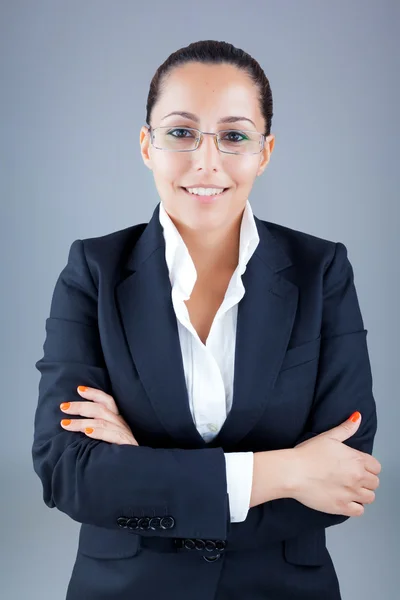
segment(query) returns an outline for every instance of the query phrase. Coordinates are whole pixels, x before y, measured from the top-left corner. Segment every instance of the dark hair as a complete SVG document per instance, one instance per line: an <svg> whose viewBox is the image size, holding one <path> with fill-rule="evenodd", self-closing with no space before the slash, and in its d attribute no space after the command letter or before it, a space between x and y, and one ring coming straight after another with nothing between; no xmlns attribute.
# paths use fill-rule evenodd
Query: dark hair
<svg viewBox="0 0 400 600"><path fill-rule="evenodd" d="M258 88L259 94L260 107L266 124L264 135L270 135L273 106L272 95L268 79L257 61L242 49L237 48L231 44L223 41L204 40L192 43L185 47L179 49L170 55L159 67L151 80L146 109L146 122L150 126L151 113L154 105L158 99L167 76L173 68L191 62L198 62L208 64L215 64L226 63L234 65L247 73Z"/></svg>

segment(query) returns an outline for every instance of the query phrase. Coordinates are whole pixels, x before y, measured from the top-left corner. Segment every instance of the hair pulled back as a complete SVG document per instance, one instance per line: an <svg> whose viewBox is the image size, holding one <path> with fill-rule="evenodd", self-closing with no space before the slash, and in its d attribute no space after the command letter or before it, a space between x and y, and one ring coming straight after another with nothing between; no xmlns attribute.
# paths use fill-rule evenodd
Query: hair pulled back
<svg viewBox="0 0 400 600"><path fill-rule="evenodd" d="M146 121L149 126L152 110L160 95L164 84L168 76L174 68L191 62L198 62L206 64L219 64L224 63L231 64L246 72L257 87L259 92L260 107L265 121L266 127L264 133L267 137L270 133L273 110L273 101L269 81L259 63L245 51L223 41L204 40L192 43L172 53L159 67L151 80L146 107Z"/></svg>

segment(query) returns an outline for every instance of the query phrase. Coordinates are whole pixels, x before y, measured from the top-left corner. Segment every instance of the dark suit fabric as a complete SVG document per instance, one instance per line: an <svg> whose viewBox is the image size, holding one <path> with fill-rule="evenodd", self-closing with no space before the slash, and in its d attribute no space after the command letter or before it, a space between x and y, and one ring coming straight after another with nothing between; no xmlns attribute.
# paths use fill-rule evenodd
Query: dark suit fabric
<svg viewBox="0 0 400 600"><path fill-rule="evenodd" d="M32 451L34 469L42 482L44 502L81 523L77 555L67 593L67 600L141 600L157 598L181 600L340 600L339 584L326 543L326 528L344 522L350 517L319 512L287 497L251 507L245 522L230 523L224 452L261 451L289 448L344 421L355 410L362 412L362 422L356 434L343 443L372 455L377 420L367 342L351 266L344 243L331 241L254 217L261 240L243 275L245 294L239 304L232 409L216 438L207 444L196 429L189 408L180 345L165 254L165 246L157 205L149 223L142 223L102 236L72 242L68 259L54 286L42 355L35 365L41 374ZM78 384L98 388L112 395L140 446L119 445L88 438L84 433L65 431L59 423L65 415L58 406L64 401L82 400L77 391ZM202 559L216 555L202 549L176 548L177 540L219 540L226 544L216 561Z"/></svg>

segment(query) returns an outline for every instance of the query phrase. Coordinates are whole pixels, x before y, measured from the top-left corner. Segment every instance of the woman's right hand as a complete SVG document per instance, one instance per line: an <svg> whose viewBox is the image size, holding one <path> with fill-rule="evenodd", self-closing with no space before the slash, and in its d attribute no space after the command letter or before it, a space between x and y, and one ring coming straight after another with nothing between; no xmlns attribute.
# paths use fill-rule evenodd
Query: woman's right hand
<svg viewBox="0 0 400 600"><path fill-rule="evenodd" d="M378 475L381 470L381 465L378 460L369 454L354 449L341 442L349 438L357 432L361 422L361 416L355 423L349 419L340 425L301 443L293 448L297 469L291 492L292 497L310 508L329 513L349 516L361 516L364 512L363 505L372 503L375 499L374 491L379 485Z"/></svg>

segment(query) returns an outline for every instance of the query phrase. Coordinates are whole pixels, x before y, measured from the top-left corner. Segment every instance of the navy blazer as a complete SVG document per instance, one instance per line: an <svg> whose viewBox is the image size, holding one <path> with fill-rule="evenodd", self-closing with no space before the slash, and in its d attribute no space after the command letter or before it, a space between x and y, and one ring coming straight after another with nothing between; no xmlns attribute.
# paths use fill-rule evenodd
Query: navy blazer
<svg viewBox="0 0 400 600"><path fill-rule="evenodd" d="M284 600L339 600L339 584L326 543L325 528L347 521L349 517L312 510L292 498L277 499L251 508L244 522L230 523L224 452L241 451L264 451L288 448L344 422L354 410L362 413L362 423L356 434L343 443L371 455L377 422L367 341L350 263L344 243L330 241L255 217L260 240L243 276L245 294L238 307L233 407L216 438L207 444L197 430L190 413L175 313L171 299L171 291L158 203L149 223L139 224L102 236L73 241L68 259L55 284L42 355L35 365L41 374L32 451L34 469L42 482L44 502L81 523L78 549L66 600L144 600L149 598L205 600L259 600L269 598ZM119 445L88 438L84 433L67 431L60 426L62 401L82 400L77 391L78 384L98 388L112 395L140 446Z"/></svg>

